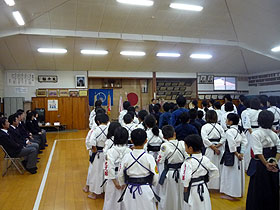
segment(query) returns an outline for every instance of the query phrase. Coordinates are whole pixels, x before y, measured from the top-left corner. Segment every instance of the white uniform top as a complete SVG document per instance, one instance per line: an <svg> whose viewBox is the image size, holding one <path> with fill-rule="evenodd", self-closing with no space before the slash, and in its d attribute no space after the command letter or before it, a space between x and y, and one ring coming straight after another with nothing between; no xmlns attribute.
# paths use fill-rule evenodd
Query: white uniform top
<svg viewBox="0 0 280 210"><path fill-rule="evenodd" d="M160 163L164 163L167 158L168 160L168 164L171 164L182 163L187 156L187 154L185 151L185 145L184 141L172 140L171 140L162 144L157 158L157 162ZM175 144L178 148L178 149L174 146Z"/></svg>
<svg viewBox="0 0 280 210"><path fill-rule="evenodd" d="M241 145L241 151L240 153L244 154L246 147L248 142L246 137L244 133L243 132L239 133L238 126L239 125L232 125L225 133L229 148L230 152L232 153L237 151L237 147L240 147Z"/></svg>
<svg viewBox="0 0 280 210"><path fill-rule="evenodd" d="M251 126L258 126L258 117L259 113L263 110L256 110L254 109L248 108L242 112L241 117L242 125L244 129L248 129L253 127Z"/></svg>
<svg viewBox="0 0 280 210"><path fill-rule="evenodd" d="M129 140L131 140L131 132L134 130L136 125L132 122L133 123L125 124L122 126L128 131L129 135L128 141Z"/></svg>
<svg viewBox="0 0 280 210"><path fill-rule="evenodd" d="M91 150L92 148L92 144L90 143L90 139L94 131L94 129L93 129L89 130L89 131L86 137L86 142L85 142L87 150Z"/></svg>
<svg viewBox="0 0 280 210"><path fill-rule="evenodd" d="M219 123L220 125L223 113L222 111L217 109L218 110L215 110L217 114L217 123Z"/></svg>
<svg viewBox="0 0 280 210"><path fill-rule="evenodd" d="M131 156L133 155L136 159L144 152L144 149L134 149L132 152L125 155L119 167L119 172L118 177L120 185L124 185L125 181L124 176L124 169L126 169L127 168L126 172L129 177L135 178L146 177L150 175L150 172L147 170L148 169L154 174L153 179L153 183L151 184L156 185L158 182L158 173L156 170L156 163L153 156L147 153L143 154L138 161L139 162L143 165L143 166L141 166L138 162L134 163L135 159ZM130 168L128 168L131 164L133 164ZM148 168L146 169L143 167L144 166Z"/></svg>
<svg viewBox="0 0 280 210"><path fill-rule="evenodd" d="M280 118L280 109L275 106L272 106L267 109L267 110L272 112L274 115L274 123L277 122L279 122Z"/></svg>
<svg viewBox="0 0 280 210"><path fill-rule="evenodd" d="M197 111L202 111L203 113L203 118L201 119L206 120L206 113L203 107L202 109L200 108L199 107Z"/></svg>
<svg viewBox="0 0 280 210"><path fill-rule="evenodd" d="M108 151L108 150L112 148L114 144L114 136L112 136L112 137L106 140L105 145L103 151L105 157L106 155Z"/></svg>
<svg viewBox="0 0 280 210"><path fill-rule="evenodd" d="M129 149L126 145L115 145L107 151L107 154L105 158L105 179L115 179L116 177L116 173L115 168L119 166L123 158L126 154L131 152L133 150Z"/></svg>
<svg viewBox="0 0 280 210"><path fill-rule="evenodd" d="M90 114L89 119L89 127L92 128L94 124L97 126L95 122L95 118L96 114L95 109L93 109Z"/></svg>
<svg viewBox="0 0 280 210"><path fill-rule="evenodd" d="M124 110L120 112L118 120L122 127L124 124L125 124L123 118L125 114L127 114L128 111L126 110Z"/></svg>
<svg viewBox="0 0 280 210"><path fill-rule="evenodd" d="M211 106L207 109L211 110L214 110L213 106Z"/></svg>
<svg viewBox="0 0 280 210"><path fill-rule="evenodd" d="M221 107L221 111L225 113L226 112L225 109L225 105L224 103ZM236 107L234 103L233 106L234 108L233 113L238 114L237 108Z"/></svg>
<svg viewBox="0 0 280 210"><path fill-rule="evenodd" d="M225 137L224 129L217 123L208 123L204 125L203 124L201 131L201 136L205 147L209 147L214 144L212 143L214 142L209 141L209 139L220 139L219 143L224 144L225 140L226 140Z"/></svg>
<svg viewBox="0 0 280 210"><path fill-rule="evenodd" d="M223 113L220 124L221 124L222 128L225 130L227 130L227 123L226 125L227 115L230 113L234 113L234 111L229 111L231 112L227 112Z"/></svg>
<svg viewBox="0 0 280 210"><path fill-rule="evenodd" d="M197 178L203 176L205 176L207 173L207 169L209 172L209 180L211 180L211 178L219 177L219 171L217 167L205 156L201 156L203 155L201 153L197 154L192 154L192 157L195 157L186 159L181 168L181 177L184 187L189 187L189 184L191 180L191 178ZM202 159L201 164L203 164L199 166L199 161ZM195 158L198 159L198 161L194 159ZM193 174L191 174L195 171L197 171Z"/></svg>
<svg viewBox="0 0 280 210"><path fill-rule="evenodd" d="M135 124L139 124L139 119L135 116L133 120L134 125Z"/></svg>
<svg viewBox="0 0 280 210"><path fill-rule="evenodd" d="M105 143L107 139L108 127L107 125L100 125L95 129L94 130L94 131L90 138L90 145L93 146L104 147L105 145Z"/></svg>
<svg viewBox="0 0 280 210"><path fill-rule="evenodd" d="M163 142L164 141L162 132L163 131L159 130L159 136L155 136L152 131L152 128L148 128L146 131L147 135L147 144L150 144L152 146L160 146Z"/></svg>
<svg viewBox="0 0 280 210"><path fill-rule="evenodd" d="M263 154L263 148L267 148L276 146L277 148L277 153L280 153L280 142L279 138L275 132L274 132L270 129L259 128L252 132L252 140L253 138L252 148L255 155L262 154Z"/></svg>
<svg viewBox="0 0 280 210"><path fill-rule="evenodd" d="M141 129L145 130L145 128L142 122L140 123L139 123L135 125L135 129L141 128Z"/></svg>

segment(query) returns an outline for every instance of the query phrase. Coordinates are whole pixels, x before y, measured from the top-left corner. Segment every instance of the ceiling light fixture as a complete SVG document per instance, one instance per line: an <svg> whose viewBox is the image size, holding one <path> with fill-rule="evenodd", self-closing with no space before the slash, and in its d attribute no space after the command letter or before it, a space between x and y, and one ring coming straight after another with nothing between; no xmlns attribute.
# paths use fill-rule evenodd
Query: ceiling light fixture
<svg viewBox="0 0 280 210"><path fill-rule="evenodd" d="M15 4L14 0L4 0L7 5L10 6L14 6Z"/></svg>
<svg viewBox="0 0 280 210"><path fill-rule="evenodd" d="M195 11L202 11L203 9L203 7L202 6L192 5L186 4L176 3L172 3L168 6L170 6L170 8L182 10Z"/></svg>
<svg viewBox="0 0 280 210"><path fill-rule="evenodd" d="M82 53L80 54L91 55L104 55L108 54L108 51L104 50L90 50L84 49L80 51Z"/></svg>
<svg viewBox="0 0 280 210"><path fill-rule="evenodd" d="M14 17L18 24L18 25L22 26L26 24L25 23L19 11L14 11L13 14Z"/></svg>
<svg viewBox="0 0 280 210"><path fill-rule="evenodd" d="M166 53L160 52L156 54L156 56L161 57L180 57L180 54L178 53Z"/></svg>
<svg viewBox="0 0 280 210"><path fill-rule="evenodd" d="M149 0L117 0L117 2L127 4L133 5L144 6L153 6L154 2Z"/></svg>
<svg viewBox="0 0 280 210"><path fill-rule="evenodd" d="M279 46L272 48L271 51L274 52L280 52L280 46Z"/></svg>
<svg viewBox="0 0 280 210"><path fill-rule="evenodd" d="M62 54L67 53L67 49L59 48L38 48L38 50L37 48L38 52L45 53L53 53Z"/></svg>
<svg viewBox="0 0 280 210"><path fill-rule="evenodd" d="M191 54L190 57L194 59L211 59L212 57L212 55L210 54Z"/></svg>
<svg viewBox="0 0 280 210"><path fill-rule="evenodd" d="M130 56L144 56L147 54L145 52L137 51L121 51L120 53L121 55Z"/></svg>

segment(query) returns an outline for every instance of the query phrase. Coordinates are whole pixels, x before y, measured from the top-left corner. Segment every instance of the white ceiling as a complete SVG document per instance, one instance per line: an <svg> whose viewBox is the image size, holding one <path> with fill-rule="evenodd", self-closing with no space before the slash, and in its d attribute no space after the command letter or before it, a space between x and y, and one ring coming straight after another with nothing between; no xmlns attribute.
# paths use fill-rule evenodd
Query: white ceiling
<svg viewBox="0 0 280 210"><path fill-rule="evenodd" d="M244 74L276 70L280 70L280 53L273 53L269 50L280 43L280 0L275 0L192 0L185 0L181 2L201 4L204 8L200 13L174 10L167 5L174 0L155 0L154 7L139 7L120 4L113 0L15 0L17 6L9 7L1 0L0 1L0 39L0 63L5 69L40 70L81 70L112 71L151 71L174 72L221 72ZM39 54L36 49L40 47L60 47L67 48L68 52L66 55L51 55ZM105 49L110 53L105 56L87 56L79 54L82 48ZM206 61L197 61L188 58L191 53L200 51L213 53L213 59ZM129 58L119 55L120 50L144 50L147 54L142 58ZM160 50L165 51L178 51L183 55L179 58L175 59L158 58L154 55ZM25 27L18 27L12 16L12 10L20 10L26 22ZM137 39L144 36L153 35L152 41L141 38L145 41L127 40L123 34L134 34L129 39ZM172 42L162 41L163 37L171 37ZM72 34L69 36L60 36L64 34ZM64 30L56 34L57 30Z"/></svg>

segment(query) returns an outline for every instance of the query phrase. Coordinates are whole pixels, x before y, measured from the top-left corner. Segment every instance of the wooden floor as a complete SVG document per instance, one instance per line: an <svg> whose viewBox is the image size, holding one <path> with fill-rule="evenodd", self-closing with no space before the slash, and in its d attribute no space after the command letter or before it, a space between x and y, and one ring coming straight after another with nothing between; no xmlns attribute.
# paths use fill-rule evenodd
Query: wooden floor
<svg viewBox="0 0 280 210"><path fill-rule="evenodd" d="M82 188L86 181L88 165L88 153L85 148L85 137L88 131L77 131L79 132L65 133L49 133L47 134L49 146L40 157L40 161L38 165L39 169L37 175L31 175L27 172L23 175L18 174L14 169L10 170L5 177L0 176L0 210L29 210L33 209L40 186L52 147L55 139L60 141L57 141L45 186L39 208L41 210L101 210L103 206L103 200L101 199L95 201L87 198L87 194L82 191ZM220 193L211 194L212 208L214 210L245 210L246 197L235 202L220 199ZM246 189L248 185L248 179L246 176ZM2 163L0 169L2 175Z"/></svg>

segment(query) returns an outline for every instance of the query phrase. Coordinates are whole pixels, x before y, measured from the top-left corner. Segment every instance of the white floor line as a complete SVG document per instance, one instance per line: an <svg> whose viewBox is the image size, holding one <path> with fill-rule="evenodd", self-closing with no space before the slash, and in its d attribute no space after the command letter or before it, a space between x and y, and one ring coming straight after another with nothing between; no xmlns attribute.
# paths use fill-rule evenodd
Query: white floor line
<svg viewBox="0 0 280 210"><path fill-rule="evenodd" d="M59 139L56 141L66 141L71 140L69 141L73 140L71 141L76 140L85 140L87 138L77 138L75 139Z"/></svg>
<svg viewBox="0 0 280 210"><path fill-rule="evenodd" d="M56 145L57 140L55 140L53 145L52 148L51 152L49 156L48 162L46 166L45 170L41 183L39 190L37 194L36 200L34 205L33 210L38 210L40 205L41 200L43 193L47 178L50 167L52 160L52 159Z"/></svg>

